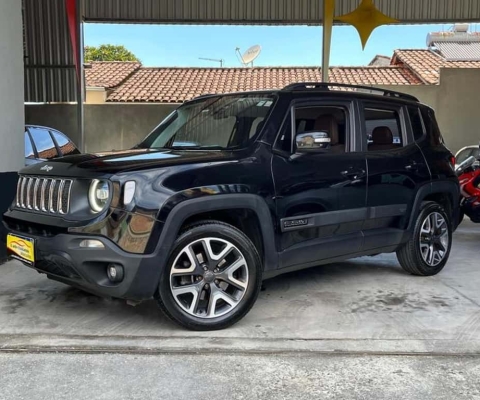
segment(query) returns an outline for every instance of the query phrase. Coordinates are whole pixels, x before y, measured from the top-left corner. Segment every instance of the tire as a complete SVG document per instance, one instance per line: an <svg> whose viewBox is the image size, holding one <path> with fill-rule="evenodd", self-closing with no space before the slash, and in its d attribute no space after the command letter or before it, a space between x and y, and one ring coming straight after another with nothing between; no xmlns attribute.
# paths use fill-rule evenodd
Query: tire
<svg viewBox="0 0 480 400"><path fill-rule="evenodd" d="M432 276L438 274L445 266L448 260L450 254L452 243L452 224L451 217L447 214L442 206L434 202L424 202L422 206L416 222L412 236L408 242L401 248L397 252L397 257L400 264L405 271L411 274L419 276Z"/></svg>
<svg viewBox="0 0 480 400"><path fill-rule="evenodd" d="M457 227L461 225L463 221L465 216L465 213L462 208L459 213L458 223Z"/></svg>
<svg viewBox="0 0 480 400"><path fill-rule="evenodd" d="M175 242L166 267L161 276L156 296L157 303L161 310L170 318L187 329L200 331L224 329L236 323L246 315L255 303L261 288L263 268L257 249L245 234L231 225L217 221L203 221L190 226L182 232Z"/></svg>

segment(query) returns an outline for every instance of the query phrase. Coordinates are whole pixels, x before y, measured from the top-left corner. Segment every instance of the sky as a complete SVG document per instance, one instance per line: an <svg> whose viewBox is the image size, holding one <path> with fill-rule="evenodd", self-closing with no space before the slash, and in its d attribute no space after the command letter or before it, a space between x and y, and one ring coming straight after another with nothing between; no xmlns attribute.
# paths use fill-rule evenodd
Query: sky
<svg viewBox="0 0 480 400"><path fill-rule="evenodd" d="M255 62L255 66L317 66L321 65L322 27L292 26L212 26L166 25L86 24L84 34L86 46L97 46L101 44L123 45L137 56L144 66L154 67L159 66L212 67L221 65L216 62L199 60L200 57L223 59L227 68L241 66L234 50L238 47L243 52L253 45L258 44L262 46L262 53ZM451 24L438 25L384 26L374 31L365 49L362 50L358 34L352 26L336 26L333 31L331 60L331 66L367 65L378 54L391 56L396 49L426 48L426 37L429 32L450 30ZM480 25L475 25L473 29L480 30Z"/></svg>

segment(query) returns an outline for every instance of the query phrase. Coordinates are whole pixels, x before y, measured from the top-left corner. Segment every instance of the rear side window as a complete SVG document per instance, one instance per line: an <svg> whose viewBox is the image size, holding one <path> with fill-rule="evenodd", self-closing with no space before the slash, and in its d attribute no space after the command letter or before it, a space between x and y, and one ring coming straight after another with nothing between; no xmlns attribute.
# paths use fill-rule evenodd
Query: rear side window
<svg viewBox="0 0 480 400"><path fill-rule="evenodd" d="M437 123L433 110L429 109L422 109L422 115L427 135L432 145L437 145L444 144L444 141Z"/></svg>
<svg viewBox="0 0 480 400"><path fill-rule="evenodd" d="M51 131L52 134L55 140L56 141L60 151L63 156L71 155L75 154L79 154L79 152L71 141L61 133L55 131Z"/></svg>
<svg viewBox="0 0 480 400"><path fill-rule="evenodd" d="M425 132L424 126L420 112L419 108L417 107L410 107L412 106L408 107L408 112L410 119L414 137L414 140L417 141L421 140L424 136Z"/></svg>
<svg viewBox="0 0 480 400"><path fill-rule="evenodd" d="M25 132L24 140L25 142L25 158L31 159L35 159L36 158L35 155L30 138L30 137L28 134L28 132Z"/></svg>
<svg viewBox="0 0 480 400"><path fill-rule="evenodd" d="M380 107L366 107L364 111L368 148L368 152L377 151L381 151L392 150L403 146L403 144L400 115L397 110L388 109L384 109Z"/></svg>
<svg viewBox="0 0 480 400"><path fill-rule="evenodd" d="M39 158L47 160L52 159L58 157L58 153L49 131L43 128L29 127L29 131L36 146Z"/></svg>

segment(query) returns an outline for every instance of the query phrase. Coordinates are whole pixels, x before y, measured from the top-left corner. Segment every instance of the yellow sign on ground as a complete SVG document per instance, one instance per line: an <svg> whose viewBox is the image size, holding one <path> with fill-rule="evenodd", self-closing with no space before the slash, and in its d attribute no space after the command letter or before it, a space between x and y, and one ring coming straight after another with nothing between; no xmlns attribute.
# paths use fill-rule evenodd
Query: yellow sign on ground
<svg viewBox="0 0 480 400"><path fill-rule="evenodd" d="M8 233L7 240L7 248L15 255L22 260L33 264L35 260L34 245L34 241L31 239L19 237Z"/></svg>

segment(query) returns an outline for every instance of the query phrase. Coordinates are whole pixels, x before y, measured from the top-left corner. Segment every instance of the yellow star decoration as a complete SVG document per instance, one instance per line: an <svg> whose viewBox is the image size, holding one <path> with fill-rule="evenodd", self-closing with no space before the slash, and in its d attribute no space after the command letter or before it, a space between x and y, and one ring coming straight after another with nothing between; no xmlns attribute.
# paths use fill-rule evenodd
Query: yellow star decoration
<svg viewBox="0 0 480 400"><path fill-rule="evenodd" d="M375 6L372 0L362 0L362 2L356 10L348 14L334 18L337 20L354 26L357 30L361 39L363 49L364 49L368 40L372 33L377 27L388 24L398 23L399 21L388 16L379 11Z"/></svg>

